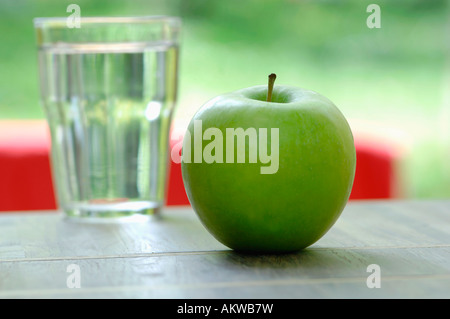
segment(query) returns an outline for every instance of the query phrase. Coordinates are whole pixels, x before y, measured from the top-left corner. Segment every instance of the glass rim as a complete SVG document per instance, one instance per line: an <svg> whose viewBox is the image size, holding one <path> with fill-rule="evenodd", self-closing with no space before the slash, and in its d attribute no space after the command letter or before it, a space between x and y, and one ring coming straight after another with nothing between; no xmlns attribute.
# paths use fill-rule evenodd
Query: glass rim
<svg viewBox="0 0 450 319"><path fill-rule="evenodd" d="M99 16L85 17L79 17L81 24L142 24L148 24L166 22L170 22L176 25L181 25L181 19L180 17L164 15L155 15L153 16L107 16L103 17ZM38 28L55 26L59 26L62 24L66 25L68 17L37 17L33 19L34 28Z"/></svg>

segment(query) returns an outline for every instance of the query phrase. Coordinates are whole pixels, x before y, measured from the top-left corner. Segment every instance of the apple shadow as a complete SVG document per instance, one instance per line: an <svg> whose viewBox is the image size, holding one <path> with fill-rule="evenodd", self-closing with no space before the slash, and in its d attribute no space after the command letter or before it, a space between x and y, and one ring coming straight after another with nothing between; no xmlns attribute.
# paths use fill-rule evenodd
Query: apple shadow
<svg viewBox="0 0 450 319"><path fill-rule="evenodd" d="M295 276L299 275L308 277L323 276L358 276L367 277L367 267L372 264L377 264L383 266L385 270L391 270L404 269L408 269L408 262L393 253L387 253L381 250L371 249L351 249L339 248L311 247L300 251L289 253L265 254L246 253L234 251L221 255L222 261L227 267L236 269L239 268L245 270L283 275L289 274ZM412 261L418 259L410 256Z"/></svg>
<svg viewBox="0 0 450 319"><path fill-rule="evenodd" d="M315 267L319 264L332 263L334 258L334 257L325 251L321 250L307 248L299 251L286 253L251 253L240 251L231 250L229 253L223 255L224 260L222 260L230 266L236 266L249 268L268 269L281 269L296 268L300 267L305 268Z"/></svg>

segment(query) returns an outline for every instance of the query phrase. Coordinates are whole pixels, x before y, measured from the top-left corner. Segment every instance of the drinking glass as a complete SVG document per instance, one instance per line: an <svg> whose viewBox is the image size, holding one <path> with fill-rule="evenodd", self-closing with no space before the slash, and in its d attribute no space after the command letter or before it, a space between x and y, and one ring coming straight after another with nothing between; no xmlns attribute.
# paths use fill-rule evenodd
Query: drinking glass
<svg viewBox="0 0 450 319"><path fill-rule="evenodd" d="M169 132L177 94L179 36L181 21L178 17L152 16L148 17L81 17L79 27L69 25L66 18L35 18L34 23L37 39L42 103L50 130L52 143L51 163L59 207L70 217L79 220L99 221L112 220L143 220L157 213L165 201L169 156Z"/></svg>

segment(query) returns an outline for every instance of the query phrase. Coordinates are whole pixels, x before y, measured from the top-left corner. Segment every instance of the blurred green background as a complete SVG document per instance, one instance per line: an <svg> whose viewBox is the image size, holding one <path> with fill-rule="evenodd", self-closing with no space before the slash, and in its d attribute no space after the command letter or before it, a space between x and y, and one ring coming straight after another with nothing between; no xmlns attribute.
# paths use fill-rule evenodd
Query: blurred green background
<svg viewBox="0 0 450 319"><path fill-rule="evenodd" d="M183 26L180 61L179 98L175 120L176 125L182 129L200 106L209 99L220 94L242 88L266 83L267 75L272 72L277 73L277 83L304 87L319 92L334 101L348 119L356 134L367 134L404 151L404 158L398 168L401 173L405 196L420 198L433 197L450 197L450 61L449 57L450 31L450 1L441 0L341 1L271 0L184 0L144 0L129 1L107 0L86 1L76 0L1 0L0 5L0 119L24 119L45 118L40 103L36 49L32 19L36 17L69 16L65 9L73 2L81 7L81 16L175 15L183 18ZM377 3L381 9L381 29L369 29L365 21L370 14L365 10L370 3Z"/></svg>

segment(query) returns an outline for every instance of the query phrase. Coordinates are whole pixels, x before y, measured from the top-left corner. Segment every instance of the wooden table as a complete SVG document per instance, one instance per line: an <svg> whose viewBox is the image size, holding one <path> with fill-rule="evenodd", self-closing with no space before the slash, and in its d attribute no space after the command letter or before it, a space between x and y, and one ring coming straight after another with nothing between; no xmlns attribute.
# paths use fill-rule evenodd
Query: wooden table
<svg viewBox="0 0 450 319"><path fill-rule="evenodd" d="M9 213L0 214L0 298L256 298L450 298L450 200L431 201L394 201L350 202L333 228L318 242L302 252L280 255L243 255L230 250L216 241L202 226L190 208L172 208L164 210L161 218L145 223L107 224L84 224L67 221L62 214L53 212Z"/></svg>

